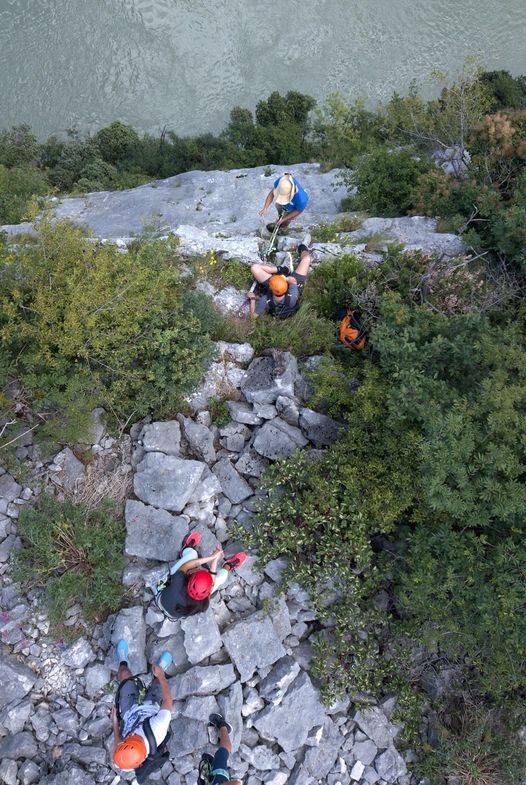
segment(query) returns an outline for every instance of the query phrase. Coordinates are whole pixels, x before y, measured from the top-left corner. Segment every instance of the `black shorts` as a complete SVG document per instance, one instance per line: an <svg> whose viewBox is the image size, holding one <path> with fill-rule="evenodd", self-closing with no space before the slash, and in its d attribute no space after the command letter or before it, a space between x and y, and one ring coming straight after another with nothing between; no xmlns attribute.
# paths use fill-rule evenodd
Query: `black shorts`
<svg viewBox="0 0 526 785"><path fill-rule="evenodd" d="M122 718L135 704L139 703L140 695L140 690L137 682L133 679L129 679L123 685L119 693L119 713ZM149 701L155 703L161 704L163 699L161 685L156 679L148 687L142 699L142 703Z"/></svg>
<svg viewBox="0 0 526 785"><path fill-rule="evenodd" d="M229 752L224 747L220 747L216 752L214 757L211 774L212 776L211 785L222 785L230 780L230 773L227 767L228 766Z"/></svg>

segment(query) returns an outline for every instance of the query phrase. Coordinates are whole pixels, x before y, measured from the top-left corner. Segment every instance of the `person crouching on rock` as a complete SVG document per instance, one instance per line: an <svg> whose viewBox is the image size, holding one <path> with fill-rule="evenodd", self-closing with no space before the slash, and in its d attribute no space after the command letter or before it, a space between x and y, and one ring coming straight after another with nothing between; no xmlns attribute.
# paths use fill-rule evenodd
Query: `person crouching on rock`
<svg viewBox="0 0 526 785"><path fill-rule="evenodd" d="M154 602L170 620L206 611L209 605L209 597L226 583L230 571L242 565L246 558L246 553L240 552L226 560L219 570L218 566L224 552L218 545L212 555L200 558L196 549L201 539L201 534L195 532L188 535L184 540L178 560L158 583Z"/></svg>
<svg viewBox="0 0 526 785"><path fill-rule="evenodd" d="M152 666L153 680L147 688L138 676L133 676L128 664L128 643L122 638L117 644L118 678L119 684L111 716L114 738L114 748L113 759L116 766L125 771L134 770L138 782L144 782L144 778L152 772L162 767L169 756L167 745L170 734L169 730L173 701L165 673L172 661L172 655L167 651L163 652L157 664Z"/></svg>
<svg viewBox="0 0 526 785"><path fill-rule="evenodd" d="M263 208L258 215L263 219L273 200L275 201L276 207L278 214L278 220L274 223L267 224L267 230L272 232L276 226L286 228L292 220L301 214L307 206L309 199L308 195L293 175L289 173L285 173L274 181L274 185L267 195Z"/></svg>
<svg viewBox="0 0 526 785"><path fill-rule="evenodd" d="M253 319L265 313L277 318L284 319L293 315L299 309L299 301L312 261L312 254L307 244L310 240L310 235L306 235L297 247L300 257L296 268L293 272L292 256L288 252L286 263L280 266L264 263L256 263L251 266L252 275L259 284L259 288L262 294L259 298L252 290L247 293L250 303L250 314Z"/></svg>

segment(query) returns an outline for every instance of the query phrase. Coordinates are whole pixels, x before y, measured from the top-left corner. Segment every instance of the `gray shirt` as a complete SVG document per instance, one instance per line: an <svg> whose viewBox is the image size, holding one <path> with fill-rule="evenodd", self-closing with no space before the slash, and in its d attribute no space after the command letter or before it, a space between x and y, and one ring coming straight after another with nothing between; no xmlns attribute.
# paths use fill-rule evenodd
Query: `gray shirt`
<svg viewBox="0 0 526 785"><path fill-rule="evenodd" d="M296 306L299 296L299 292L298 285L296 284L289 283L287 294L289 294L289 301L290 307ZM268 302L267 294L265 294L258 299L256 305L256 314L261 315L267 310L267 300ZM275 305L279 307L280 304L284 302L284 300L280 302L276 297L272 295L272 299Z"/></svg>

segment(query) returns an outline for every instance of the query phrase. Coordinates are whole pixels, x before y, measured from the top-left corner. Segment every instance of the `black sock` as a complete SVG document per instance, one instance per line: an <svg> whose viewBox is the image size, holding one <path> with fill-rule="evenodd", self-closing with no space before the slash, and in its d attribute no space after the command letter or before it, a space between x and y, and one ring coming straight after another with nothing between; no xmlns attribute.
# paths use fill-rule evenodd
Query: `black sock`
<svg viewBox="0 0 526 785"><path fill-rule="evenodd" d="M124 660L119 663L119 668L122 667L128 667L128 662Z"/></svg>

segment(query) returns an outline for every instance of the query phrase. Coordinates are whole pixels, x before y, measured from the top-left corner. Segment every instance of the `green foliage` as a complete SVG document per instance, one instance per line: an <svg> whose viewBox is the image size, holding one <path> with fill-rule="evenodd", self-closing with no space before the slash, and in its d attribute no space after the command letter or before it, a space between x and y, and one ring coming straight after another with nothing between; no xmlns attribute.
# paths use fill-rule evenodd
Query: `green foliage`
<svg viewBox="0 0 526 785"><path fill-rule="evenodd" d="M352 232L360 228L367 214L359 214L341 216L333 222L325 222L311 228L312 238L314 242L332 243L333 242L343 242L339 235L342 233Z"/></svg>
<svg viewBox="0 0 526 785"><path fill-rule="evenodd" d="M144 241L124 256L113 244L93 243L83 239L81 231L61 222L53 224L44 221L40 228L38 243L21 248L16 254L4 252L2 259L0 333L5 351L12 360L11 370L20 380L36 410L56 413L53 427L59 426L62 416L77 422L96 399L118 418L126 419L132 412L139 417L150 411L162 417L175 411L181 396L196 384L211 354L211 341L200 333L198 321L181 304L178 272L173 262L174 246L172 241ZM72 429L64 426L70 438Z"/></svg>
<svg viewBox="0 0 526 785"><path fill-rule="evenodd" d="M327 320L317 315L315 309L305 301L294 315L284 320L280 320L268 315L260 316L254 323L248 335L248 339L257 354L271 347L291 352L298 357L321 353L329 349L335 340L335 329L333 324Z"/></svg>
<svg viewBox="0 0 526 785"><path fill-rule="evenodd" d="M227 406L226 399L221 399L214 396L208 401L208 409L210 413L212 421L216 426L220 427L225 425L232 420Z"/></svg>
<svg viewBox="0 0 526 785"><path fill-rule="evenodd" d="M381 133L382 118L378 113L367 111L362 100L358 100L353 104L348 104L340 94L334 93L329 96L321 107L315 109L315 117L312 136L320 159L326 162L331 166L341 166L352 167L359 156L369 151L374 147L382 143L383 139Z"/></svg>
<svg viewBox="0 0 526 785"><path fill-rule="evenodd" d="M33 163L37 160L39 150L37 140L27 123L12 127L10 130L5 130L0 132L0 164L10 168Z"/></svg>
<svg viewBox="0 0 526 785"><path fill-rule="evenodd" d="M121 517L117 518L114 510L107 506L92 510L67 502L61 503L43 493L36 506L24 508L18 521L18 529L24 545L17 555L15 565L15 577L25 585L42 589L52 625L61 625L65 621L68 609L77 603L81 605L83 614L87 621L102 621L108 614L117 610L120 606L122 595L121 573L125 562L123 554L125 531Z"/></svg>
<svg viewBox="0 0 526 785"><path fill-rule="evenodd" d="M411 150L390 151L382 147L361 158L352 172L343 174L343 178L349 189L356 187L359 193L350 200L352 209L361 210L378 215L394 216L403 214L413 207L412 193L420 175L430 170L430 163L426 160L416 160Z"/></svg>
<svg viewBox="0 0 526 785"><path fill-rule="evenodd" d="M198 330L200 334L208 336L214 341L241 342L245 341L250 325L246 318L224 314L218 309L211 297L202 292L193 290L183 292L182 298L183 308L189 312L190 316L199 322Z"/></svg>
<svg viewBox="0 0 526 785"><path fill-rule="evenodd" d="M0 163L0 223L18 223L25 219L30 208L32 196L48 194L50 190L50 186L44 173L31 164L24 163L8 168Z"/></svg>
<svg viewBox="0 0 526 785"><path fill-rule="evenodd" d="M490 92L492 100L490 110L492 113L497 111L509 109L521 109L526 108L526 76L512 77L508 71L504 70L496 70L493 71L481 73L480 80Z"/></svg>
<svg viewBox="0 0 526 785"><path fill-rule="evenodd" d="M137 133L131 126L115 121L108 126L100 130L95 136L95 141L105 162L115 165L129 157L132 150L139 141L139 137Z"/></svg>

